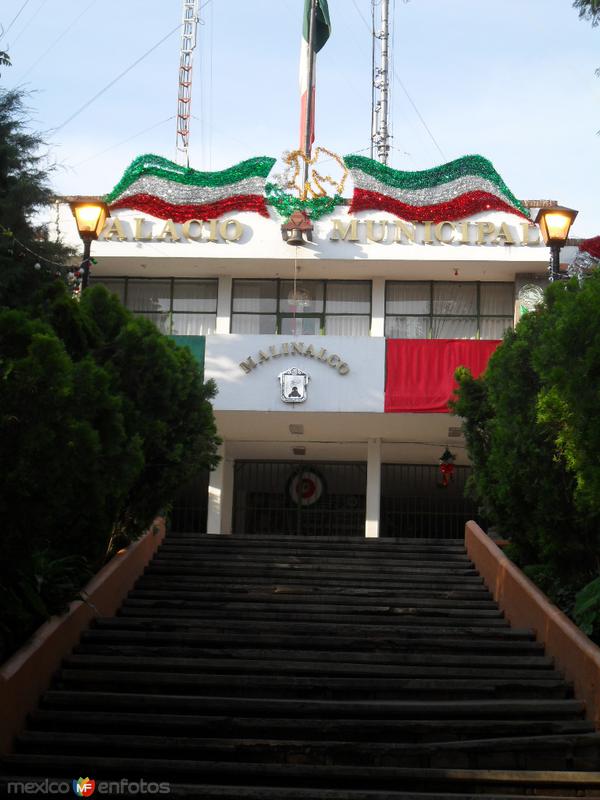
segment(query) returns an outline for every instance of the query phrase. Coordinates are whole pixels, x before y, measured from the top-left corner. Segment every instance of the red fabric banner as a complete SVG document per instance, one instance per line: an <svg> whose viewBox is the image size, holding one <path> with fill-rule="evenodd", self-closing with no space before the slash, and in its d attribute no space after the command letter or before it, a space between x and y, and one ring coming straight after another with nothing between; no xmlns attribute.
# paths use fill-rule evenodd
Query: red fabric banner
<svg viewBox="0 0 600 800"><path fill-rule="evenodd" d="M468 367L476 378L484 371L491 355L501 342L496 340L451 340L447 339L427 340L388 339L386 343L386 378L385 411L399 413L448 413L448 402L453 395L456 385L454 374L459 365Z"/></svg>

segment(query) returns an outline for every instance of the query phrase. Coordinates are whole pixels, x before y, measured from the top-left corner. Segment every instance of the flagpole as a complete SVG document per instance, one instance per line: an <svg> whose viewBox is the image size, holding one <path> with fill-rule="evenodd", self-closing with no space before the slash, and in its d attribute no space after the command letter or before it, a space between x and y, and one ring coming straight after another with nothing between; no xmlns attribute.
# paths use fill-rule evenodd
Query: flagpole
<svg viewBox="0 0 600 800"><path fill-rule="evenodd" d="M317 0L311 0L311 8L309 28L309 38L308 43L309 47L308 72L308 92L306 108L304 139L304 147L305 161L303 171L303 175L302 194L304 195L305 189L309 179L309 166L308 162L311 156L311 132L313 124L314 108L313 98L314 62L315 64L314 37Z"/></svg>

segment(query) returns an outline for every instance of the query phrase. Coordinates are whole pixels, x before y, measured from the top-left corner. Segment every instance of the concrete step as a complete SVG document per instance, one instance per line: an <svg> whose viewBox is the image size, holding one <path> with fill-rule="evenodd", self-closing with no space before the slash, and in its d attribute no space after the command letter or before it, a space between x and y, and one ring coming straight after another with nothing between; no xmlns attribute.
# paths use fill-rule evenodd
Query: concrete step
<svg viewBox="0 0 600 800"><path fill-rule="evenodd" d="M484 616L471 615L465 611L461 614L452 614L446 610L418 609L410 607L388 607L381 613L371 613L345 614L339 609L334 611L304 610L295 610L292 606L281 609L276 607L260 608L206 608L201 604L188 605L187 601L145 601L125 600L119 611L119 616L126 617L146 618L176 617L180 620L186 619L215 621L226 620L242 620L249 623L254 622L317 623L341 625L395 625L458 626L496 628L509 628L508 622L501 616L488 614Z"/></svg>
<svg viewBox="0 0 600 800"><path fill-rule="evenodd" d="M464 568L448 570L443 567L414 567L404 564L388 569L383 569L363 567L354 569L339 569L329 564L313 565L295 564L289 561L275 561L258 564L233 563L229 564L221 562L211 563L200 560L196 562L190 559L170 560L157 557L147 568L145 574L176 575L191 575L199 577L207 575L231 578L287 576L299 579L317 579L322 583L341 585L349 582L353 585L363 585L369 581L374 582L396 583L401 576L416 583L423 581L438 581L442 584L483 584L482 579L474 569Z"/></svg>
<svg viewBox="0 0 600 800"><path fill-rule="evenodd" d="M275 605L282 607L294 606L308 609L315 606L333 610L340 609L347 613L359 613L372 607L376 611L396 606L407 606L417 608L447 609L453 612L458 612L462 609L477 611L493 616L502 616L494 600L469 599L453 597L453 592L429 592L421 591L418 597L415 592L402 594L390 594L383 596L378 593L372 595L357 593L351 591L328 594L317 591L305 591L300 587L295 591L285 591L275 588L256 589L252 590L245 586L245 591L216 591L199 587L180 590L161 588L159 582L153 587L148 578L142 578L128 595L128 599L143 600L163 600L172 601L185 600L198 603L207 608L231 604L246 608L259 606L268 607ZM477 592L473 595L478 598L482 595Z"/></svg>
<svg viewBox="0 0 600 800"><path fill-rule="evenodd" d="M325 740L320 741L295 739L282 742L274 739L173 737L164 735L91 733L76 733L29 731L17 737L18 751L43 754L67 752L76 755L147 757L171 758L175 762L186 759L233 761L237 763L335 765L352 766L356 764L380 767L409 767L416 764L428 768L495 768L500 762L508 769L591 769L600 762L600 733L496 738L479 740L413 744L402 743Z"/></svg>
<svg viewBox="0 0 600 800"><path fill-rule="evenodd" d="M327 636L335 638L349 636L367 639L375 637L392 637L398 640L408 638L418 640L435 638L466 639L472 642L485 639L512 642L535 639L532 630L489 625L456 624L451 619L435 626L434 621L426 622L399 617L384 624L339 623L335 622L306 622L289 619L253 619L250 625L256 634L280 634L300 636ZM203 619L167 610L164 616L156 609L136 609L134 617L124 608L120 617L98 618L95 622L96 628L115 630L182 632L200 632L205 635L210 632L235 632L248 630L249 621L242 618Z"/></svg>
<svg viewBox="0 0 600 800"><path fill-rule="evenodd" d="M149 567L136 584L136 588L159 588L165 591L176 590L214 592L238 592L244 595L259 592L271 594L305 595L309 597L320 596L327 596L367 598L392 598L398 595L407 594L416 597L443 597L460 600L490 600L491 596L485 585L479 581L465 585L460 582L443 583L443 581L415 580L400 578L394 583L383 586L374 582L362 585L349 583L335 584L325 584L315 579L301 580L292 575L285 580L270 580L264 577L248 575L243 579L232 579L224 580L222 576L214 577L206 574L200 581L195 575L166 575L148 572Z"/></svg>
<svg viewBox="0 0 600 800"><path fill-rule="evenodd" d="M442 564L447 565L449 569L458 569L474 568L465 552L441 550L399 550L392 553L347 552L342 550L330 550L298 548L277 549L269 548L254 548L227 550L221 547L202 547L164 542L158 550L158 557L176 560L188 557L212 563L234 563L259 564L271 561L294 561L310 564L325 562L349 568L398 565L425 564L437 565Z"/></svg>
<svg viewBox="0 0 600 800"><path fill-rule="evenodd" d="M101 774L105 780L112 779L171 781L178 783L189 780L204 784L240 786L302 787L312 789L315 798L321 798L321 789L369 790L382 789L427 789L448 791L448 784L454 785L455 792L476 791L481 787L505 788L536 789L542 787L554 795L556 789L600 790L600 772L592 771L453 768L401 767L375 767L360 765L257 764L193 759L106 757L89 754L82 755L40 754L27 753L7 756L2 763L4 773L18 774L20 768L29 775L58 776L78 774Z"/></svg>
<svg viewBox="0 0 600 800"><path fill-rule="evenodd" d="M230 786L186 785L170 784L170 796L174 798L202 798L208 800L458 800L481 800L482 794L489 800L531 800L531 794L498 794L492 786L477 785L477 794L465 793L465 789L458 784L455 793L450 785L448 792L395 791L394 789L384 790L319 789L317 794L313 788L253 786ZM592 787L596 784L590 783L587 789L579 783L571 786L564 783L559 787L560 794L546 795L535 792L536 800L555 800L559 797L599 797L600 793ZM509 791L514 788L508 785Z"/></svg>
<svg viewBox="0 0 600 800"><path fill-rule="evenodd" d="M69 669L98 669L105 668L121 670L163 670L169 673L254 674L311 676L402 677L432 677L492 679L517 679L555 681L562 680L562 676L558 671L547 669L530 669L504 668L496 666L471 666L464 662L453 667L447 664L437 665L381 665L370 663L355 664L342 661L333 662L309 661L250 659L220 659L180 658L154 655L151 660L141 655L132 656L97 654L76 654L66 658L62 664Z"/></svg>
<svg viewBox="0 0 600 800"><path fill-rule="evenodd" d="M330 663L356 664L376 668L386 666L398 666L403 667L424 665L457 669L461 667L476 668L514 669L545 672L553 670L553 659L542 655L530 656L517 654L513 656L461 654L423 652L361 652L305 649L301 650L262 649L254 648L240 649L226 648L176 647L170 642L154 646L96 643L87 641L75 647L75 654L134 657L165 657L184 658L196 662L200 660L215 661L226 664L241 660L249 662L258 661L263 664L268 670L271 659L282 665L294 664L300 667L304 661L321 664L325 670Z"/></svg>
<svg viewBox="0 0 600 800"><path fill-rule="evenodd" d="M196 547L180 548L165 545L160 548L157 557L162 561L187 561L227 566L234 565L262 565L276 563L289 564L308 568L319 567L326 567L338 570L353 570L381 568L389 573L396 568L416 567L426 569L430 568L437 569L443 568L449 571L474 570L473 565L466 556L448 557L444 554L428 553L410 553L405 555L369 557L362 556L346 557L342 555L333 555L317 551L313 555L299 549L293 552L270 552L258 553L251 551L244 553L234 552L226 553L204 550Z"/></svg>
<svg viewBox="0 0 600 800"><path fill-rule="evenodd" d="M571 699L516 699L412 701L408 700L374 700L366 702L357 700L314 700L304 699L202 696L194 694L147 694L120 691L64 690L52 688L44 695L41 705L42 709L55 709L113 711L129 711L139 713L210 714L277 719L286 718L409 720L449 719L454 720L559 720L580 718L585 710L582 702Z"/></svg>
<svg viewBox="0 0 600 800"><path fill-rule="evenodd" d="M237 786L197 784L192 785L165 783L163 788L170 798L187 798L213 800L441 800L456 800L458 794L445 792L425 793L418 791L399 792L392 790L319 789L317 795L314 788L271 787L265 786ZM4 778L0 775L0 788L10 793L9 784L29 782L34 786L40 786L42 791L51 784L48 779L42 780L35 776L21 776L14 775ZM487 800L531 800L531 795L513 794L509 795L485 792ZM581 788L577 789L577 795L568 793L568 789L563 788L560 797L585 796L593 796ZM477 800L481 798L481 793L476 795L460 793L461 800ZM552 796L536 794L537 800L556 800L557 795ZM62 776L62 783L67 786L71 786L71 778ZM153 792L160 791L161 785L155 781L151 788ZM139 790L141 784L137 784L135 789ZM139 796L129 794L128 797Z"/></svg>
<svg viewBox="0 0 600 800"><path fill-rule="evenodd" d="M212 581L208 577L201 582L185 576L178 581L176 577L151 575L145 574L137 581L134 591L158 591L162 593L172 593L183 592L210 598L236 598L246 601L255 598L281 600L301 598L303 602L322 602L343 603L349 600L353 603L368 603L376 602L395 603L397 598L406 598L423 601L431 600L433 602L441 600L453 603L477 603L497 607L486 587L480 584L467 588L438 588L434 585L429 587L400 581L398 587L357 587L350 585L331 587L324 587L318 584L303 585L261 581L229 582L224 587L222 580Z"/></svg>
<svg viewBox="0 0 600 800"><path fill-rule="evenodd" d="M451 633L447 636L436 630L436 636L428 635L422 637L407 635L405 630L394 629L389 636L381 635L364 636L340 635L336 636L311 634L309 640L305 634L285 632L267 633L262 631L259 639L261 646L267 649L296 650L304 648L341 652L346 651L362 651L366 653L406 652L457 653L516 655L543 655L543 646L531 638L505 640L488 638L477 640L467 637L461 640ZM253 633L215 629L211 626L199 626L196 630L187 626L182 629L174 630L163 624L152 624L148 621L143 621L114 618L106 621L96 620L96 627L82 633L82 642L158 645L241 648L245 647L256 648L257 636ZM417 634L420 630L416 629L411 632Z"/></svg>
<svg viewBox="0 0 600 800"><path fill-rule="evenodd" d="M246 546L253 547L291 547L300 546L307 549L312 547L323 548L338 548L350 551L379 552L384 551L425 547L465 551L462 538L408 537L381 537L374 539L368 539L363 536L352 537L344 536L277 534L212 535L170 531L166 540L170 542L181 541L202 545L209 544L237 550Z"/></svg>
<svg viewBox="0 0 600 800"><path fill-rule="evenodd" d="M243 717L213 715L136 713L98 711L84 716L78 711L42 710L35 711L30 720L30 729L39 730L119 733L152 734L205 737L228 737L288 740L300 737L308 741L334 740L405 743L462 741L489 738L493 732L495 738L522 736L542 736L593 733L595 728L591 722L579 719L557 720L463 720L434 719L430 720L356 719Z"/></svg>
<svg viewBox="0 0 600 800"><path fill-rule="evenodd" d="M562 680L530 678L472 678L424 677L391 678L378 676L328 677L285 675L190 674L182 673L172 674L150 671L106 669L60 669L55 684L62 688L81 688L111 691L179 694L188 693L205 696L238 698L243 697L305 699L349 699L368 700L389 698L395 700L414 698L426 699L525 698L566 698L572 696L572 688Z"/></svg>

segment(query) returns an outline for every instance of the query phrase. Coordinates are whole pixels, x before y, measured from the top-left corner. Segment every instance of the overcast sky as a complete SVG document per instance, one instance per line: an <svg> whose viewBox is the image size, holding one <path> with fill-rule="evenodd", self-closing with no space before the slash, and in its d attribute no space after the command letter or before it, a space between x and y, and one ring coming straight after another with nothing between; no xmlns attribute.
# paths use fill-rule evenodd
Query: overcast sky
<svg viewBox="0 0 600 800"><path fill-rule="evenodd" d="M425 169L466 154L478 153L490 159L517 197L555 199L580 211L573 233L584 237L600 235L600 79L594 73L600 65L600 29L579 20L570 0L391 0L393 29L392 136L391 167L410 170ZM174 159L177 78L182 0L2 0L0 22L5 30L0 47L9 51L14 66L2 70L0 85L30 89L33 125L46 134L59 167L53 178L57 192L87 194L109 192L134 156L150 151ZM203 170L224 168L254 155L274 155L298 147L298 64L303 0L204 0L194 72L190 166ZM316 138L318 143L341 154L369 151L371 80L370 0L328 0L334 33L318 57ZM79 114L80 109L139 59L138 63Z"/></svg>

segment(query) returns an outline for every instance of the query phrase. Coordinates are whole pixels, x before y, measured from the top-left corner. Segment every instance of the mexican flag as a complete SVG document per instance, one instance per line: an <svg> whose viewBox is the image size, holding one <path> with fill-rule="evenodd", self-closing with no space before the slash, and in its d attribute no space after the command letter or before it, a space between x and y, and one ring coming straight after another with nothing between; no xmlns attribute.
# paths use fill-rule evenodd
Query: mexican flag
<svg viewBox="0 0 600 800"><path fill-rule="evenodd" d="M313 49L311 54L309 42L312 0L305 0L300 58L300 69L299 73L300 81L301 106L300 127L300 149L304 151L307 122L307 115L310 115L310 145L314 141L315 77L316 79L315 55L320 51L327 41L331 33L331 25L327 0L314 0L316 5L315 26L313 33ZM312 85L309 93L309 73L312 60Z"/></svg>

